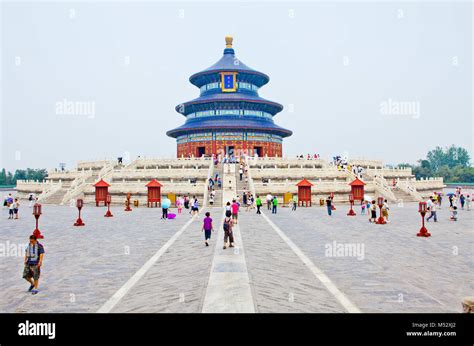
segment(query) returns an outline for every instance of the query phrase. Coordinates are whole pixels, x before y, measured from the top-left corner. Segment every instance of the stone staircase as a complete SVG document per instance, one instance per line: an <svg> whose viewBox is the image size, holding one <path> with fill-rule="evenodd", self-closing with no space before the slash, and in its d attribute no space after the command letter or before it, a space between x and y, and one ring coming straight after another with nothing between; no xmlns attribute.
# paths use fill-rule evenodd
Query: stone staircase
<svg viewBox="0 0 474 346"><path fill-rule="evenodd" d="M219 189L216 184L214 189L216 193L215 195L213 207L220 208L223 206L223 197L222 188ZM214 179L216 173L218 173L220 178L222 182L223 180L223 175L224 177L223 171L223 167L222 163L219 163L218 165L214 167L213 176Z"/></svg>
<svg viewBox="0 0 474 346"><path fill-rule="evenodd" d="M57 190L57 191L46 197L40 201L43 204L54 204L59 205L62 201L64 197L68 190L68 188L62 187L61 188Z"/></svg>
<svg viewBox="0 0 474 346"><path fill-rule="evenodd" d="M239 163L235 164L235 168L236 186L236 192L242 202L242 197L244 193L249 191L249 182L246 183L245 180L246 176L248 180L248 178L246 174L244 172L243 177L241 182L240 177L239 171L240 165Z"/></svg>
<svg viewBox="0 0 474 346"><path fill-rule="evenodd" d="M413 196L398 187L395 187L392 191L394 194L397 200L397 202L404 202L411 201L413 200Z"/></svg>

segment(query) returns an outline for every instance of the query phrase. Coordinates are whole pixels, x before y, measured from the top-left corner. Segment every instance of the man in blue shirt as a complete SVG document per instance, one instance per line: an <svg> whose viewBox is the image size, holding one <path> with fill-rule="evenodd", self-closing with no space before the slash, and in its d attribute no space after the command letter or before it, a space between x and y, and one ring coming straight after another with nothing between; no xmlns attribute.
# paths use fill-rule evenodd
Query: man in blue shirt
<svg viewBox="0 0 474 346"><path fill-rule="evenodd" d="M28 291L34 294L38 294L38 288L40 273L40 268L41 268L44 255L44 249L43 245L39 243L34 235L31 235L29 244L25 252L25 265L23 274L23 278L30 283L30 287Z"/></svg>

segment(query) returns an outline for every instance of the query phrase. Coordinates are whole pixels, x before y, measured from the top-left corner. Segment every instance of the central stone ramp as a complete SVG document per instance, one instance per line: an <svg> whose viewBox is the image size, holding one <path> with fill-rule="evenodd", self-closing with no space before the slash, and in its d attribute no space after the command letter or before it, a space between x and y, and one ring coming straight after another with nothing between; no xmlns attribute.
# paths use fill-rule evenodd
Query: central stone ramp
<svg viewBox="0 0 474 346"><path fill-rule="evenodd" d="M221 245L221 240L216 238L216 231L211 236L211 246L207 247L204 244L204 235L202 231L203 219L205 212L210 210L202 210L199 215L186 229L183 233L136 285L124 296L111 312L128 312L151 313L159 312L188 313L201 312L203 298L205 293L214 252L212 246L216 241ZM211 211L215 230L221 222L221 214ZM177 217L190 217L183 209L183 215ZM174 222L171 220L162 220L161 222Z"/></svg>
<svg viewBox="0 0 474 346"><path fill-rule="evenodd" d="M253 313L255 310L247 267L245 258L245 254L239 224L234 225L233 231L235 244L234 248L223 249L223 241L224 235L223 220L218 224L217 241L206 293L203 305L202 312L207 313ZM224 169L223 178L223 201L224 205L236 196L236 166L228 164Z"/></svg>

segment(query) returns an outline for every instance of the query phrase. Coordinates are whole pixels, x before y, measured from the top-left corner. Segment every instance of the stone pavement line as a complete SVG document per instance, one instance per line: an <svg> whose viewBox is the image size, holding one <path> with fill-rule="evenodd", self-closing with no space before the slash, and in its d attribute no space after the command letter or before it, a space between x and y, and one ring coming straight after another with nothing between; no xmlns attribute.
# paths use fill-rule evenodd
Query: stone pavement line
<svg viewBox="0 0 474 346"><path fill-rule="evenodd" d="M299 247L290 240L278 226L277 226L262 212L262 216L270 225L275 231L302 261L310 270L316 277L337 300L348 312L353 313L361 313L360 309L345 296L329 278L325 273L321 270L303 253Z"/></svg>
<svg viewBox="0 0 474 346"><path fill-rule="evenodd" d="M218 230L214 256L212 263L211 270L202 309L202 313L254 313L255 309L245 257L244 249L238 224L234 226L234 241L237 247L233 248L222 249L224 233L223 228L224 216ZM224 167L223 192L223 204L233 199L236 192L235 165L231 165L229 174ZM231 188L229 188L229 179L231 182Z"/></svg>
<svg viewBox="0 0 474 346"><path fill-rule="evenodd" d="M158 251L126 282L107 302L103 304L101 308L96 313L109 313L118 303L130 290L148 271L182 234L191 223L196 219L196 214L180 228Z"/></svg>

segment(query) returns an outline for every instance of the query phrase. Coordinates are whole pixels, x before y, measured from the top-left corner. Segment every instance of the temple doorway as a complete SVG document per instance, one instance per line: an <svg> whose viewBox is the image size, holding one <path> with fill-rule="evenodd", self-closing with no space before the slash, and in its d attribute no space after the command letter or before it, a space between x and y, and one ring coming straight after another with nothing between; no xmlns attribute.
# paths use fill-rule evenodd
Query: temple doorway
<svg viewBox="0 0 474 346"><path fill-rule="evenodd" d="M199 147L197 149L197 157L201 157L206 154L205 149L205 147L203 146Z"/></svg>
<svg viewBox="0 0 474 346"><path fill-rule="evenodd" d="M226 154L230 157L234 155L234 146L226 146Z"/></svg>
<svg viewBox="0 0 474 346"><path fill-rule="evenodd" d="M257 146L255 147L254 148L254 155L258 155L256 156L261 157L263 156L263 148L261 146Z"/></svg>

